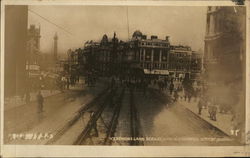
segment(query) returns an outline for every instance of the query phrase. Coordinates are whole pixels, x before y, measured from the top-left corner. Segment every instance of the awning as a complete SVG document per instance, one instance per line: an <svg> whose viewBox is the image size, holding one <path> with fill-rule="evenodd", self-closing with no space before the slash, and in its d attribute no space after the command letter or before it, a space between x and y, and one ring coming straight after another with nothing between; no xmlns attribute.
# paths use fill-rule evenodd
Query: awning
<svg viewBox="0 0 250 158"><path fill-rule="evenodd" d="M147 69L144 69L144 74L152 74L165 75L169 75L169 71L167 70L157 70L157 69L149 71L151 70Z"/></svg>

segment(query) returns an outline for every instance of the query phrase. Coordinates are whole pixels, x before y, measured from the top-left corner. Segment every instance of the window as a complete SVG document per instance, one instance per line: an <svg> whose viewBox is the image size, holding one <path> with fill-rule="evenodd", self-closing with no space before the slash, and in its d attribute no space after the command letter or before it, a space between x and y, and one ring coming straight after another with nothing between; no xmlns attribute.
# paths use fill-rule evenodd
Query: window
<svg viewBox="0 0 250 158"><path fill-rule="evenodd" d="M150 49L146 49L146 51L145 56L146 54L145 59L146 61L150 61L151 59L151 50Z"/></svg>
<svg viewBox="0 0 250 158"><path fill-rule="evenodd" d="M164 50L163 48L162 53L162 61L167 61L167 57L168 53L167 55L167 50Z"/></svg>
<svg viewBox="0 0 250 158"><path fill-rule="evenodd" d="M160 54L160 50L158 49L154 49L153 56L153 60L155 61L159 61Z"/></svg>
<svg viewBox="0 0 250 158"><path fill-rule="evenodd" d="M207 18L207 31L206 29L208 35L210 31L210 15L208 15Z"/></svg>

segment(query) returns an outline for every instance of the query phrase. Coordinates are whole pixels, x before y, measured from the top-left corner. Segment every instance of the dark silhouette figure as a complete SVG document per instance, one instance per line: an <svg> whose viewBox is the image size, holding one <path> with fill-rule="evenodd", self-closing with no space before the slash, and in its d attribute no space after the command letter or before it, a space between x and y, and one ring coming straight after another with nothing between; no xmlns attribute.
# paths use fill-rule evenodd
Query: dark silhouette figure
<svg viewBox="0 0 250 158"><path fill-rule="evenodd" d="M44 99L41 93L41 91L39 91L37 95L38 111L38 113L43 112L43 107Z"/></svg>

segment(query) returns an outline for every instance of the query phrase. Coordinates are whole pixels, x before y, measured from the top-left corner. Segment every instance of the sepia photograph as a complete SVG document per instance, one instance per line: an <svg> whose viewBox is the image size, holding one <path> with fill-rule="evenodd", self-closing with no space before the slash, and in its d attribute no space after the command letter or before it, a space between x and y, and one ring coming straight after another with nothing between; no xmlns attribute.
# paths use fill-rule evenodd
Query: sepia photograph
<svg viewBox="0 0 250 158"><path fill-rule="evenodd" d="M193 6L103 5L13 5L4 5L4 31L2 36L4 41L1 67L4 81L2 87L3 99L2 103L3 117L2 123L3 137L3 145L11 145L80 146L173 146L209 146L213 147L236 146L244 146L248 137L246 130L246 57L247 7L243 5L221 6L222 5Z"/></svg>

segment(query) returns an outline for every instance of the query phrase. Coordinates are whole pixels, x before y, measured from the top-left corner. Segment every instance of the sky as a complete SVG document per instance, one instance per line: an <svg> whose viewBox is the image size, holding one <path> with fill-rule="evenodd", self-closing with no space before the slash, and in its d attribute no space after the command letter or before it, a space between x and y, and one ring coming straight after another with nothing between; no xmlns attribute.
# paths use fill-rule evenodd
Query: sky
<svg viewBox="0 0 250 158"><path fill-rule="evenodd" d="M86 41L90 40L99 41L105 33L109 38L113 38L113 33L116 32L117 37L121 40L126 41L130 38L135 30L139 30L149 38L152 35L156 35L161 39L165 39L165 36L170 36L170 40L171 44L176 44L189 45L194 50L204 49L204 40L206 24L206 14L207 8L198 6L183 7L179 6L128 6L130 7L122 6L29 6L28 20L29 24L34 24L38 27L39 25L41 29L41 53L49 53L53 51L53 38L56 32L58 36L58 49L59 53L66 53L68 49L75 49L83 46Z"/></svg>

